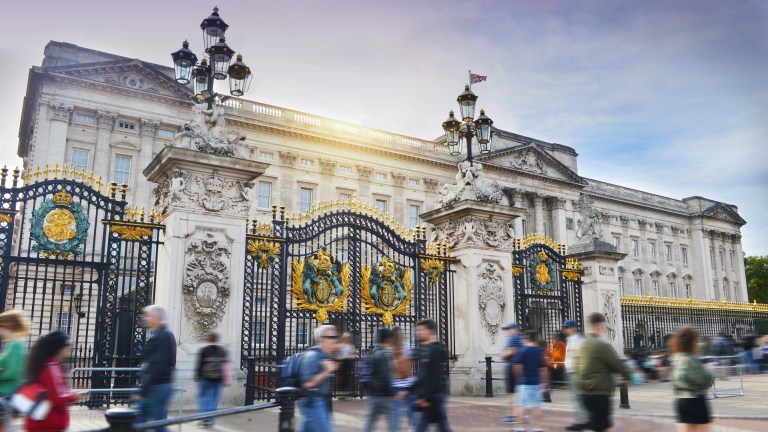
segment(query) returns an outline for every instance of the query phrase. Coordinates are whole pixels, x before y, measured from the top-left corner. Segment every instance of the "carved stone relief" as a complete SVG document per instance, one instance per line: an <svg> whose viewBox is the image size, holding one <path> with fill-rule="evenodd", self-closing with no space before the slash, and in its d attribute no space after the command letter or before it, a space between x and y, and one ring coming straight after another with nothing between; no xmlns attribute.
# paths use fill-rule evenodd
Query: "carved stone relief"
<svg viewBox="0 0 768 432"><path fill-rule="evenodd" d="M242 142L246 138L238 129L226 128L224 113L224 108L215 103L209 110L205 104L199 104L194 107L194 118L182 126L182 130L174 138L173 144L175 147L196 149L201 152L223 156L236 157L245 157L246 151Z"/></svg>
<svg viewBox="0 0 768 432"><path fill-rule="evenodd" d="M510 165L521 170L538 174L546 174L546 170L544 165L541 160L541 155L532 149L528 148L520 152L514 159L510 161Z"/></svg>
<svg viewBox="0 0 768 432"><path fill-rule="evenodd" d="M585 195L582 194L578 203L578 209L581 219L577 221L577 227L576 234L577 238L583 238L589 236L592 238L600 238L602 235L602 217L599 211L594 208L594 202Z"/></svg>
<svg viewBox="0 0 768 432"><path fill-rule="evenodd" d="M392 172L392 177L393 183L397 186L403 186L407 176L401 173L396 172Z"/></svg>
<svg viewBox="0 0 768 432"><path fill-rule="evenodd" d="M437 179L429 178L424 178L424 183L428 191L435 192L437 191L437 188L439 183Z"/></svg>
<svg viewBox="0 0 768 432"><path fill-rule="evenodd" d="M118 116L118 114L104 111L97 111L96 117L97 121L97 124L100 129L104 129L110 131L114 131L115 124Z"/></svg>
<svg viewBox="0 0 768 432"><path fill-rule="evenodd" d="M298 159L298 155L295 153L284 151L279 151L278 154L282 165L288 167L293 167Z"/></svg>
<svg viewBox="0 0 768 432"><path fill-rule="evenodd" d="M166 174L165 178L153 191L155 198L154 206L162 214L167 212L172 207L190 209L202 209L207 211L240 214L248 212L252 201L256 200L256 187L255 182L247 182L221 177L215 169L210 174L194 173L179 169Z"/></svg>
<svg viewBox="0 0 768 432"><path fill-rule="evenodd" d="M140 135L143 136L154 137L155 134L160 125L161 122L147 119L140 119Z"/></svg>
<svg viewBox="0 0 768 432"><path fill-rule="evenodd" d="M584 267L583 268L583 275L586 276L591 276L592 274L592 267L588 266Z"/></svg>
<svg viewBox="0 0 768 432"><path fill-rule="evenodd" d="M514 229L514 225L512 221L506 222L488 218L481 218L473 216L467 216L460 219L450 221L435 227L432 232L431 238L431 242L446 241L451 248L459 247L486 246L505 249L511 249L515 236Z"/></svg>
<svg viewBox="0 0 768 432"><path fill-rule="evenodd" d="M369 180L371 176L373 173L373 168L372 168L368 166L363 166L359 165L358 164L357 169L358 174L361 179Z"/></svg>
<svg viewBox="0 0 768 432"><path fill-rule="evenodd" d="M496 204L501 204L506 197L502 191L499 183L494 180L485 177L482 164L475 162L471 165L466 161L458 163L459 172L455 175L456 185L445 184L440 192L440 196L437 203L438 208L450 205L456 202L467 199Z"/></svg>
<svg viewBox="0 0 768 432"><path fill-rule="evenodd" d="M605 266L600 266L599 269L599 273L600 275L609 276L613 276L614 274L614 269L613 267Z"/></svg>
<svg viewBox="0 0 768 432"><path fill-rule="evenodd" d="M183 285L184 295L184 307L187 320L195 330L195 336L202 340L209 331L215 329L220 325L225 313L230 293L230 258L231 252L229 244L223 234L215 232L205 232L205 238L192 240L187 243L185 273Z"/></svg>
<svg viewBox="0 0 768 432"><path fill-rule="evenodd" d="M569 217L567 217L566 220L566 229L569 230L573 230L574 228L574 219Z"/></svg>
<svg viewBox="0 0 768 432"><path fill-rule="evenodd" d="M75 109L71 106L66 106L62 103L57 104L49 101L49 108L48 108L51 119L61 121L68 123L70 122L72 114Z"/></svg>
<svg viewBox="0 0 768 432"><path fill-rule="evenodd" d="M616 297L615 292L606 290L607 291L602 291L603 302L603 313L606 318L606 337L611 341L615 341L617 330L617 316Z"/></svg>
<svg viewBox="0 0 768 432"><path fill-rule="evenodd" d="M331 174L335 173L336 168L338 164L334 161L325 159L320 159L320 163L321 171L324 174Z"/></svg>
<svg viewBox="0 0 768 432"><path fill-rule="evenodd" d="M478 293L479 309L482 325L491 342L495 345L500 328L502 326L506 304L503 288L502 272L498 265L491 263L483 263L480 268L480 284Z"/></svg>

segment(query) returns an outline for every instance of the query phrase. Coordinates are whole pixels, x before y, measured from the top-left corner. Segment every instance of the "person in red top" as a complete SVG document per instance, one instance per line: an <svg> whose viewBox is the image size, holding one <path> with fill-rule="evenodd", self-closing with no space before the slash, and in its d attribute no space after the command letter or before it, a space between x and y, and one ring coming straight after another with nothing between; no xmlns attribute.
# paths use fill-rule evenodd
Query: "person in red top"
<svg viewBox="0 0 768 432"><path fill-rule="evenodd" d="M25 431L55 432L64 431L68 428L70 419L68 405L78 400L80 395L72 392L67 383L65 372L60 361L69 354L70 344L68 336L62 332L57 330L39 338L33 346L29 355L26 372L26 379L41 384L47 391L47 399L51 405L51 411L44 420L34 420L26 417L25 426Z"/></svg>

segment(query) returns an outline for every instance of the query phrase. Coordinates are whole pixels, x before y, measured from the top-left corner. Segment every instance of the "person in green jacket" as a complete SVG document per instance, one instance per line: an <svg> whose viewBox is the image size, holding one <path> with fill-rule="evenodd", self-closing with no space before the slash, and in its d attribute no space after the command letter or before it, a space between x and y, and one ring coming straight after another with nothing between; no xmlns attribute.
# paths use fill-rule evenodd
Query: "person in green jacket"
<svg viewBox="0 0 768 432"><path fill-rule="evenodd" d="M10 310L0 313L0 338L4 344L4 348L0 356L0 404L0 417L3 421L0 425L2 431L7 420L5 399L22 384L24 368L26 357L26 345L22 339L28 333L29 325L21 310Z"/></svg>
<svg viewBox="0 0 768 432"><path fill-rule="evenodd" d="M622 383L626 384L630 377L630 372L625 366L612 346L600 337L606 332L606 317L598 312L590 314L587 318L588 325L588 333L578 350L575 366L575 371L581 397L588 414L589 420L584 429L599 432L609 431L612 425L611 418L611 400L615 387L614 374L619 374L623 376Z"/></svg>
<svg viewBox="0 0 768 432"><path fill-rule="evenodd" d="M712 385L713 379L712 371L704 367L696 356L698 349L699 334L694 328L687 326L678 328L671 341L671 347L673 354L671 362L672 366L671 380L673 385L675 396L675 409L677 416L678 430L689 432L703 432L708 431L711 420L709 405L706 398L707 389Z"/></svg>

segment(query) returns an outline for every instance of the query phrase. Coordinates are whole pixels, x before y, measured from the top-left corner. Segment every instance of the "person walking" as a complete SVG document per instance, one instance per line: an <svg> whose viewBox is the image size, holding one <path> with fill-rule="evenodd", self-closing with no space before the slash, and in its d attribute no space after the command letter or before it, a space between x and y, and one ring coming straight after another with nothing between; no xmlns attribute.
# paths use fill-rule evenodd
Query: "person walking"
<svg viewBox="0 0 768 432"><path fill-rule="evenodd" d="M450 431L445 406L447 399L447 356L445 348L437 339L435 320L426 319L416 322L416 329L417 337L421 343L419 357L419 371L415 388L416 398L415 403L417 407L423 411L416 430L418 432L423 432L428 428L429 424L436 423L439 431L443 432Z"/></svg>
<svg viewBox="0 0 768 432"><path fill-rule="evenodd" d="M174 335L167 329L165 309L158 305L150 305L143 308L142 313L142 322L145 328L149 329L152 333L141 353L142 361L141 383L138 394L133 397L138 401L138 423L167 419L168 407L173 388L173 379L176 363L176 341ZM167 427L156 429L161 432L167 432Z"/></svg>
<svg viewBox="0 0 768 432"><path fill-rule="evenodd" d="M298 428L298 432L330 432L334 430L330 418L329 408L326 400L330 394L330 378L337 368L337 363L331 358L331 354L335 352L338 339L338 333L336 327L332 325L321 325L315 329L314 334L316 345L301 356L299 367L299 372L302 388L307 390L307 395L297 402L302 415Z"/></svg>
<svg viewBox="0 0 768 432"><path fill-rule="evenodd" d="M505 380L506 390L508 394L508 415L501 419L502 423L512 424L516 422L516 418L514 414L516 409L515 400L516 382L514 372L514 359L518 349L524 344L520 332L520 327L515 323L508 323L501 326L507 335L507 340L506 347L500 358L507 362L505 370Z"/></svg>
<svg viewBox="0 0 768 432"><path fill-rule="evenodd" d="M25 431L34 432L56 432L68 430L70 418L68 405L79 400L80 396L72 391L67 384L65 372L61 362L69 353L70 341L67 335L57 330L39 338L32 347L28 360L25 377L29 381L40 385L46 390L46 400L50 403L51 407L47 417L41 420L35 420L30 417L25 417Z"/></svg>
<svg viewBox="0 0 768 432"><path fill-rule="evenodd" d="M199 384L198 403L200 413L212 412L216 410L218 406L224 381L224 368L228 367L228 354L224 348L218 344L219 340L219 334L213 331L208 333L207 338L208 345L203 348L200 352L197 361L195 379ZM204 427L212 427L216 423L214 418L203 420L200 424Z"/></svg>
<svg viewBox="0 0 768 432"><path fill-rule="evenodd" d="M706 398L707 389L711 386L714 378L713 373L702 365L697 356L697 349L699 337L698 333L693 327L685 326L679 328L675 333L671 341L672 357L672 367L671 380L673 385L675 397L675 409L677 417L678 431L693 432L708 432L711 419L709 405Z"/></svg>
<svg viewBox="0 0 768 432"><path fill-rule="evenodd" d="M611 414L611 398L615 388L614 373L623 375L622 383L626 384L629 380L631 374L610 344L602 339L606 331L606 317L600 313L595 312L588 316L588 333L578 350L575 362L575 370L577 377L579 390L589 417L585 429L597 432L609 431L612 427Z"/></svg>
<svg viewBox="0 0 768 432"><path fill-rule="evenodd" d="M415 397L412 388L417 380L413 374L413 362L410 347L405 342L402 330L398 326L392 329L393 337L394 372L393 385L396 395L405 393L405 397L397 398L393 399L393 415L395 418L395 423L399 428L404 411L408 419L409 432L413 432L417 425L414 407Z"/></svg>
<svg viewBox="0 0 768 432"><path fill-rule="evenodd" d="M26 357L26 345L22 339L28 333L29 325L21 310L11 310L0 313L0 338L5 346L0 356L0 432L4 431L10 419L10 411L7 405L7 399L21 384L23 379L24 365Z"/></svg>
<svg viewBox="0 0 768 432"><path fill-rule="evenodd" d="M569 431L580 431L584 429L588 420L588 416L582 400L579 394L576 376L574 372L575 362L579 348L584 338L579 331L578 324L573 320L565 320L563 324L563 330L567 336L565 354L565 369L575 415L573 424L569 425L565 429Z"/></svg>
<svg viewBox="0 0 768 432"><path fill-rule="evenodd" d="M378 331L377 338L377 345L371 353L371 376L367 387L369 408L364 431L373 431L377 419L381 414L387 419L389 432L394 432L398 430L392 410L392 404L395 394L393 386L392 371L394 364L394 359L392 355L392 342L393 336L391 330L383 328ZM401 399L404 395L397 395Z"/></svg>
<svg viewBox="0 0 768 432"><path fill-rule="evenodd" d="M354 388L354 368L355 362L358 357L358 351L354 343L353 335L346 331L342 336L335 354L335 359L341 362L341 366L337 378L337 391L351 392L357 394Z"/></svg>
<svg viewBox="0 0 768 432"><path fill-rule="evenodd" d="M517 417L522 420L530 415L529 410L533 410L532 432L542 432L541 426L541 392L546 391L548 383L548 368L545 360L544 349L537 343L537 333L531 329L524 333L524 345L518 351L515 357L514 371L518 389L517 394ZM515 432L525 432L525 428L517 428Z"/></svg>

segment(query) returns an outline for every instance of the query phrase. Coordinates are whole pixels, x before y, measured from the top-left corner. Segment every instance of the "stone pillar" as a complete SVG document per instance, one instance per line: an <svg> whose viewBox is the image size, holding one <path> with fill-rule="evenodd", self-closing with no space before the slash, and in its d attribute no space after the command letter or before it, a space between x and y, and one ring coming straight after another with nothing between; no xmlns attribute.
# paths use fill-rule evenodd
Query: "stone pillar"
<svg viewBox="0 0 768 432"><path fill-rule="evenodd" d="M337 162L325 159L320 159L321 177L321 181L319 186L320 190L319 196L317 200L318 203L326 201L333 201L337 198L333 184L333 180L337 167Z"/></svg>
<svg viewBox="0 0 768 432"><path fill-rule="evenodd" d="M50 164L51 167L58 163L60 167L68 163L66 152L66 146L68 130L73 111L73 107L58 103L50 102L47 107L50 119L51 119L49 133L47 139L46 154L38 161L39 165ZM46 137L38 137L44 140Z"/></svg>
<svg viewBox="0 0 768 432"><path fill-rule="evenodd" d="M524 196L522 191L518 189L514 189L512 193L513 201L513 205L522 208L528 207L523 201ZM516 237L520 237L522 238L525 234L523 228L523 217L519 217L514 219L514 226Z"/></svg>
<svg viewBox="0 0 768 432"><path fill-rule="evenodd" d="M720 253L722 244L721 237L721 233L713 230L709 232L713 250L714 266L714 274L713 279L708 282L713 285L713 291L716 285L715 299L720 300L725 300L723 297L723 275L725 274L725 270L723 267L724 262L721 262ZM723 255L723 261L725 261L725 256Z"/></svg>
<svg viewBox="0 0 768 432"><path fill-rule="evenodd" d="M544 196L540 194L533 194L534 208L535 232L544 235L545 233L544 223L543 204Z"/></svg>
<svg viewBox="0 0 768 432"><path fill-rule="evenodd" d="M105 183L112 180L112 175L110 171L111 163L110 159L111 153L111 136L114 129L118 114L102 111L98 111L96 116L98 128L94 159L94 174L102 177Z"/></svg>
<svg viewBox="0 0 768 432"><path fill-rule="evenodd" d="M567 200L562 198L554 197L551 200L552 208L551 213L553 232L552 236L556 242L568 245L567 244L566 220L565 222L566 214L565 209Z"/></svg>
<svg viewBox="0 0 768 432"><path fill-rule="evenodd" d="M218 330L233 360L237 359L241 335L246 223L252 195L242 193L250 182L264 173L269 164L250 160L204 153L191 149L169 146L162 149L143 172L148 180L158 184L159 210L164 215L165 237L157 258L158 267L155 290L155 303L166 308L168 315L168 327L177 337L177 382L188 385L187 394L194 394L193 371L197 352L204 343L204 335L209 331Z"/></svg>
<svg viewBox="0 0 768 432"><path fill-rule="evenodd" d="M439 182L437 179L429 178L425 178L423 179L426 191L425 196L425 204L424 209L431 209L435 207L437 200L437 194Z"/></svg>
<svg viewBox="0 0 768 432"><path fill-rule="evenodd" d="M733 242L736 265L735 266L735 280L739 282L739 291L740 289L739 297L742 302L747 302L748 300L747 282L745 273L744 258L741 241L741 235L737 234L733 236Z"/></svg>
<svg viewBox="0 0 768 432"><path fill-rule="evenodd" d="M285 204L290 211L298 212L299 206L300 193L297 189L294 177L294 167L299 156L295 153L283 151L278 152L281 165L279 195L273 198L273 202L281 202Z"/></svg>
<svg viewBox="0 0 768 432"><path fill-rule="evenodd" d="M596 312L602 313L606 316L607 324L606 340L611 343L614 348L621 356L624 351L623 323L621 313L618 289L618 262L627 255L619 252L613 245L598 239L594 238L585 243L581 243L570 247L568 258L575 258L579 260L583 269L582 297L583 301L583 310L585 318L591 313Z"/></svg>
<svg viewBox="0 0 768 432"><path fill-rule="evenodd" d="M357 196L358 200L366 203L371 201L370 186L370 179L373 173L373 168L368 166L358 165L357 170L359 178Z"/></svg>
<svg viewBox="0 0 768 432"><path fill-rule="evenodd" d="M394 188L393 188L391 213L394 215L395 221L407 227L407 222L404 209L405 202L404 198L405 194L403 189L407 176L398 172L391 172Z"/></svg>
<svg viewBox="0 0 768 432"><path fill-rule="evenodd" d="M485 384L480 378L484 373L484 366L479 363L486 355L498 357L504 349L505 340L501 327L506 322L514 321L514 296L511 263L514 236L512 220L523 214L519 207L505 206L471 200L463 200L449 206L421 214L421 219L433 225L432 241L447 242L458 261L453 264L454 275L454 335L458 359L451 364L451 393L458 395L482 395L485 391ZM500 390L504 383L500 380L493 385ZM501 366L495 376L501 376Z"/></svg>
<svg viewBox="0 0 768 432"><path fill-rule="evenodd" d="M147 119L140 119L140 131L141 143L140 152L138 160L139 167L143 170L149 165L152 160L153 156L154 143L156 132L161 122ZM152 204L151 195L152 183L147 181L136 178L137 185L131 185L134 192L134 204L140 206L145 206L148 212Z"/></svg>

